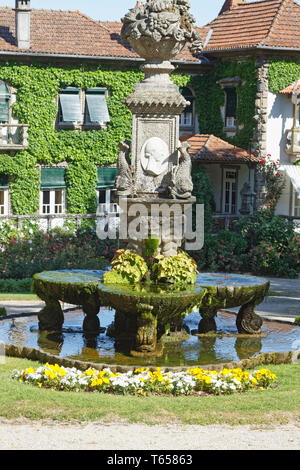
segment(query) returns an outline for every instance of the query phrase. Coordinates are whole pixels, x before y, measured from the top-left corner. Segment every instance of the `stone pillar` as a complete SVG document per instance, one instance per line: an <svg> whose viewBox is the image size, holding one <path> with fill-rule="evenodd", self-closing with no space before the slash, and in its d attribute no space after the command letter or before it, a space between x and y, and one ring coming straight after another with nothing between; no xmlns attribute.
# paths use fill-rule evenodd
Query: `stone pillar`
<svg viewBox="0 0 300 470"><path fill-rule="evenodd" d="M256 64L258 76L258 83L255 104L255 114L254 118L257 124L256 129L252 143L252 151L258 158L262 158L266 156L268 152L267 145L267 133L268 111L268 93L269 89L268 82L268 77L269 63L263 59L259 59ZM261 209L264 205L266 192L265 181L263 175L255 169L255 188L256 196L255 209Z"/></svg>

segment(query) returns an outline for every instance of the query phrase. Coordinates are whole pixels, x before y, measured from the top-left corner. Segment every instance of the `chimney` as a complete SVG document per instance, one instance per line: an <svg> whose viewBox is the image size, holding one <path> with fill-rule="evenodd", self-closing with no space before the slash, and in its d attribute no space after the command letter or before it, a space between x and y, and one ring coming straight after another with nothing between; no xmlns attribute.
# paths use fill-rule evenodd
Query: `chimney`
<svg viewBox="0 0 300 470"><path fill-rule="evenodd" d="M31 15L30 0L16 0L15 5L15 13L16 31L17 45L19 49L29 49L30 47Z"/></svg>
<svg viewBox="0 0 300 470"><path fill-rule="evenodd" d="M225 2L218 16L219 16L223 13L227 11L231 10L237 7L241 4L246 3L246 0L225 0Z"/></svg>

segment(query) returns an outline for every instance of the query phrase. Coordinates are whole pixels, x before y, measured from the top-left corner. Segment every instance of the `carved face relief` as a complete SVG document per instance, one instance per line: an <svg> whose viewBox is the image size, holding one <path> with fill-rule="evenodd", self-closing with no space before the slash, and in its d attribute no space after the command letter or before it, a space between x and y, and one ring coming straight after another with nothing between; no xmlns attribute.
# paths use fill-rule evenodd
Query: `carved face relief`
<svg viewBox="0 0 300 470"><path fill-rule="evenodd" d="M156 137L154 137L147 140L144 145L141 152L141 164L143 169L146 174L151 175L155 177L160 175L166 171L168 167L169 151L168 145L161 139Z"/></svg>

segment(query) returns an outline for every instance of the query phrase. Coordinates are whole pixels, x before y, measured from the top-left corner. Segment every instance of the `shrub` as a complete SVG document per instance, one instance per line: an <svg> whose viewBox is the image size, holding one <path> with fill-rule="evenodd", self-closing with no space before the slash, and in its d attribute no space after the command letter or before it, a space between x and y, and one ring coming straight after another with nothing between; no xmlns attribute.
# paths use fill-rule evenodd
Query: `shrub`
<svg viewBox="0 0 300 470"><path fill-rule="evenodd" d="M158 282L165 282L173 284L194 284L196 281L197 270L197 266L196 261L183 251L180 249L177 255L166 258L161 255L157 257L157 262L153 266L154 279Z"/></svg>
<svg viewBox="0 0 300 470"><path fill-rule="evenodd" d="M295 233L293 223L286 220L280 217L274 216L270 210L263 210L255 213L253 217L243 217L238 220L234 226L235 232L227 230L223 230L216 235L206 234L204 248L197 252L190 252L197 262L199 270L203 271L222 272L251 272L254 274L295 277L300 269L300 236Z"/></svg>
<svg viewBox="0 0 300 470"><path fill-rule="evenodd" d="M3 293L29 293L31 292L32 284L32 280L31 278L29 279L16 280L12 279L0 279L0 292Z"/></svg>
<svg viewBox="0 0 300 470"><path fill-rule="evenodd" d="M13 237L7 242L2 244L0 252L0 278L5 279L23 279L30 278L36 273L48 270L71 269L105 269L117 250L117 241L105 242L98 239L95 230L91 229L80 229L73 233L65 230L55 229L49 233L45 233L40 231L29 236L15 238Z"/></svg>
<svg viewBox="0 0 300 470"><path fill-rule="evenodd" d="M130 250L118 250L112 262L113 269L104 274L103 279L104 283L109 284L130 284L139 283L144 277L148 271L148 266L144 259Z"/></svg>
<svg viewBox="0 0 300 470"><path fill-rule="evenodd" d="M0 307L0 317L8 315L7 314L6 309L4 307Z"/></svg>

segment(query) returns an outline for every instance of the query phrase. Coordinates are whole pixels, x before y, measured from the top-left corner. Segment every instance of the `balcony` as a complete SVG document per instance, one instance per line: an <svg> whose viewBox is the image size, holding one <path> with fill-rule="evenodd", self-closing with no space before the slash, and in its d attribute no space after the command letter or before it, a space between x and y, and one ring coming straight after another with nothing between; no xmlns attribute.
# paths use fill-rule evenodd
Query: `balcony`
<svg viewBox="0 0 300 470"><path fill-rule="evenodd" d="M290 161L291 163L295 163L300 157L300 128L294 128L292 129L287 131L286 147L285 148L286 153L290 156Z"/></svg>
<svg viewBox="0 0 300 470"><path fill-rule="evenodd" d="M5 123L0 125L0 150L7 150L5 151L13 150L17 151L27 149L29 145L28 142L28 132L29 124L9 124Z"/></svg>

